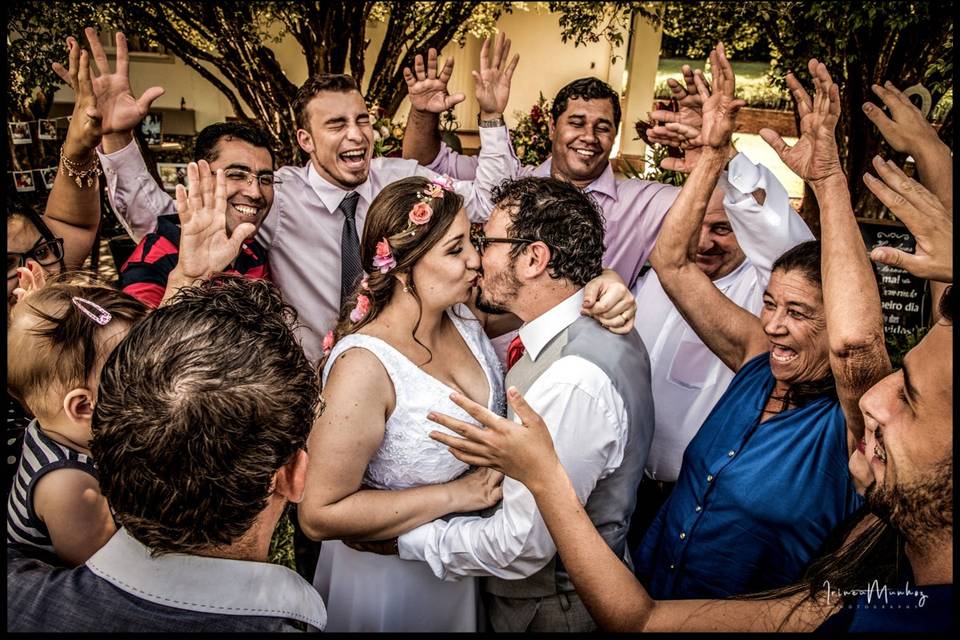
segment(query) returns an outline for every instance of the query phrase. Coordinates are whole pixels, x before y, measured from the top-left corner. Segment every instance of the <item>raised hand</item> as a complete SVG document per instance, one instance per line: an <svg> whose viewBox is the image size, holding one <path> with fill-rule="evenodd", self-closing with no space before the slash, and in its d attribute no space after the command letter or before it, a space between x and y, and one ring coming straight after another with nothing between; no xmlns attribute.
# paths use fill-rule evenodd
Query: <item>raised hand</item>
<svg viewBox="0 0 960 640"><path fill-rule="evenodd" d="M451 108L465 99L465 95L461 92L453 95L448 94L447 84L451 76L454 63L454 59L448 57L438 75L438 65L436 48L429 48L425 68L422 54L417 54L415 58L415 74L407 67L403 67L404 78L407 84L408 94L412 109L432 113L441 113Z"/></svg>
<svg viewBox="0 0 960 640"><path fill-rule="evenodd" d="M948 284L953 281L952 270L952 211L945 208L938 198L920 184L907 176L891 160L884 161L879 155L874 157L873 164L880 179L866 173L863 178L868 187L907 227L916 240L915 252L911 254L889 247L877 247L869 255L875 262L900 267L918 277Z"/></svg>
<svg viewBox="0 0 960 640"><path fill-rule="evenodd" d="M16 297L17 303L21 302L26 298L40 290L46 285L46 273L42 266L33 261L28 261L26 267L18 267L16 270L18 281L17 287L12 292Z"/></svg>
<svg viewBox="0 0 960 640"><path fill-rule="evenodd" d="M96 97L93 90L89 56L88 51L82 50L73 38L68 38L69 60L68 74L71 86L75 88L76 96L72 117L68 128L64 145L64 152L69 159L76 160L86 158L97 147L102 137L102 115L98 107Z"/></svg>
<svg viewBox="0 0 960 640"><path fill-rule="evenodd" d="M760 130L760 136L770 145L789 168L807 182L816 183L832 175L843 175L836 142L835 131L840 113L840 99L838 86L834 83L825 65L812 58L809 62L809 70L814 81L815 91L813 101L791 72L787 74L786 81L797 103L800 116L800 139L791 147L773 130L766 128Z"/></svg>
<svg viewBox="0 0 960 640"><path fill-rule="evenodd" d="M519 481L528 487L539 479L550 477L548 471L560 464L549 432L541 417L530 407L514 386L507 390L508 401L521 421L521 425L499 416L461 394L455 393L451 395L451 400L484 426L480 427L446 415L432 412L427 416L430 420L442 425L464 437L457 437L436 431L430 432L429 437L448 446L452 455L467 464L489 467Z"/></svg>
<svg viewBox="0 0 960 640"><path fill-rule="evenodd" d="M487 118L502 115L508 103L512 77L520 56L517 54L507 63L511 42L501 31L494 41L492 59L489 55L490 44L491 38L486 39L481 47L479 71L475 70L471 72L475 80L476 94L481 116Z"/></svg>
<svg viewBox="0 0 960 640"><path fill-rule="evenodd" d="M164 93L164 89L158 86L148 88L139 99L134 96L130 87L129 78L127 42L125 36L119 31L116 35L116 71L111 73L107 57L94 29L87 27L84 31L99 73L93 75L92 90L102 116L101 125L103 135L118 132L126 132L134 129L148 112L151 104ZM75 90L78 90L75 80L61 64L53 62L53 70ZM72 38L68 38L68 47L77 47L78 43Z"/></svg>
<svg viewBox="0 0 960 640"><path fill-rule="evenodd" d="M176 208L181 224L180 250L178 263L175 269L177 278L191 282L197 279L207 279L214 273L224 270L238 255L243 241L257 230L253 223L240 223L229 237L226 230L226 188L223 170L218 170L215 177L211 173L208 162L200 159L199 163L189 163L187 169L188 188L176 185Z"/></svg>
<svg viewBox="0 0 960 640"><path fill-rule="evenodd" d="M932 125L909 99L888 80L883 86L874 84L871 88L889 110L890 118L885 114L881 108L868 101L863 104L863 109L868 118L877 126L883 136L894 150L912 155L919 155L925 145L939 147L943 144Z"/></svg>
<svg viewBox="0 0 960 640"><path fill-rule="evenodd" d="M682 72L685 86L672 78L667 80L672 96L678 103L679 111L661 110L654 110L648 114L650 122L677 123L686 125L698 131L702 125L702 112L703 100L697 90L694 78L694 72L689 65L682 65ZM653 142L675 147L691 148L689 141L683 136L670 130L664 125L656 124L647 133L649 139Z"/></svg>
<svg viewBox="0 0 960 640"><path fill-rule="evenodd" d="M746 104L745 100L734 98L735 86L735 77L731 66L725 55L722 43L709 53L713 79L712 91L705 81L702 72L696 71L693 76L694 84L702 104L702 123L699 131L688 125L679 122L667 123L667 129L689 140L690 146L708 146L714 148L724 148L728 146L735 130L735 115Z"/></svg>

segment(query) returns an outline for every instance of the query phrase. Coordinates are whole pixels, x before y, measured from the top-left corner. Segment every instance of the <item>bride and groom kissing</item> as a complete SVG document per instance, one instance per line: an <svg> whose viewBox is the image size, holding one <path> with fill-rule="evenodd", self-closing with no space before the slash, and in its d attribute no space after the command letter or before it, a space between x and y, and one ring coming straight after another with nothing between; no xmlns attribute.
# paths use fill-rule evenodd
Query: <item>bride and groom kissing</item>
<svg viewBox="0 0 960 640"><path fill-rule="evenodd" d="M504 389L514 385L550 426L559 456L587 513L608 545L629 564L625 538L653 431L653 409L647 353L631 322L637 308L619 277L603 268L603 215L590 197L568 183L550 178L525 178L505 183L492 193L494 208L482 231L472 228L460 197L443 182L413 176L388 185L370 205L361 240L361 260L367 275L344 307L339 324L324 340L323 391L327 409L314 425L308 445L317 462L309 466L305 498L298 510L301 528L312 538L324 540L314 582L328 607L328 631L474 631L490 625L495 631L585 631L597 628L574 591L531 494L524 486L489 469L473 471L428 433L446 430L427 418L439 413L473 421L449 396L456 392L508 418ZM491 339L518 329L520 345L511 344L512 355L525 351L505 376ZM612 322L584 316L601 293L619 293Z"/></svg>

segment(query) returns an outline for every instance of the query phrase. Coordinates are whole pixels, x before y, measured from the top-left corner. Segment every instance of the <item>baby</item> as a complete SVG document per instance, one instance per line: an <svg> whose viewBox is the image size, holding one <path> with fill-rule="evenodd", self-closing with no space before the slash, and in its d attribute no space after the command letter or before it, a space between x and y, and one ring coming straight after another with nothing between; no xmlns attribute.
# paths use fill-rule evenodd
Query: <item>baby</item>
<svg viewBox="0 0 960 640"><path fill-rule="evenodd" d="M20 299L10 312L7 340L8 389L34 417L25 431L21 460L8 499L7 544L27 544L52 552L70 566L82 564L117 531L108 504L100 492L95 467L90 457L91 419L97 398L98 375L108 355L148 309L139 301L114 289L74 275L43 287L27 269L20 269L21 286L16 292Z"/></svg>

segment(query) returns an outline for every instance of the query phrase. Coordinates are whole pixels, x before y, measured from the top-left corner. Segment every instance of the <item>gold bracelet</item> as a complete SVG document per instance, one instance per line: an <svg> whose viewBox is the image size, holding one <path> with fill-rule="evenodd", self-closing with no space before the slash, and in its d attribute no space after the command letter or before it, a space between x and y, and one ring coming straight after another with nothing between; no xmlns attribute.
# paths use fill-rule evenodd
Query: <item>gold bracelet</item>
<svg viewBox="0 0 960 640"><path fill-rule="evenodd" d="M84 188L83 181L86 181L86 187L93 187L95 179L102 175L102 171L99 165L99 159L95 152L92 159L89 163L85 164L74 162L65 156L63 145L60 154L60 160L66 170L68 176L76 182L78 188Z"/></svg>

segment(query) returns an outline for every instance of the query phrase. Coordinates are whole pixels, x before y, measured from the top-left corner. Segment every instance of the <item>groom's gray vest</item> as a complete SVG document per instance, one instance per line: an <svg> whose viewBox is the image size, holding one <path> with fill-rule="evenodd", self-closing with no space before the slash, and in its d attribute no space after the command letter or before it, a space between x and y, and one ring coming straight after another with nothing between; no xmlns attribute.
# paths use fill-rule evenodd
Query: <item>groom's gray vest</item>
<svg viewBox="0 0 960 640"><path fill-rule="evenodd" d="M616 471L597 482L585 505L586 512L604 540L617 556L630 562L626 549L626 537L635 504L637 487L640 481L654 433L654 408L650 382L650 366L647 352L638 333L632 330L626 335L613 334L591 318L581 317L550 341L533 362L527 353L511 368L506 377L506 386L514 385L523 394L557 360L565 356L575 355L593 363L605 373L624 402L628 421L623 461ZM536 598L575 590L559 558L556 554L545 567L528 578L517 580L508 580L492 577L485 578L485 590L494 595L512 598ZM573 425L559 424L556 429L589 428L589 425ZM513 419L513 411L508 406L508 416Z"/></svg>

